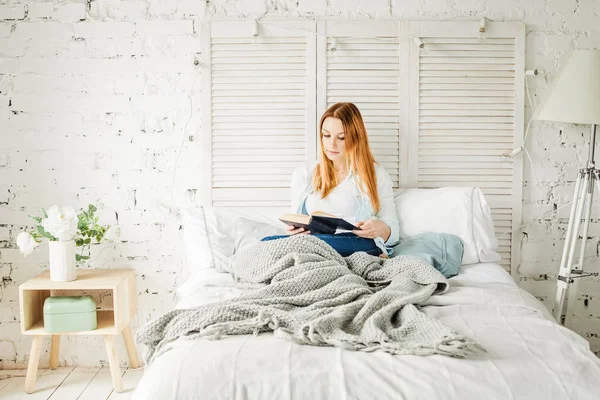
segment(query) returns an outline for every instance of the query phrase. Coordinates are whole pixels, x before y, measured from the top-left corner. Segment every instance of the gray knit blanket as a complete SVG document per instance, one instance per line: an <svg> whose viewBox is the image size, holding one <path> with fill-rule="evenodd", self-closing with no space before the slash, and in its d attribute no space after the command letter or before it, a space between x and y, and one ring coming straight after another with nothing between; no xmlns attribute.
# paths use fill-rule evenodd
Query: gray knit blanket
<svg viewBox="0 0 600 400"><path fill-rule="evenodd" d="M436 354L458 357L465 357L482 347L471 339L456 333L419 310L419 305L433 294L447 291L448 285L446 278L432 266L414 256L402 256L386 259L358 252L344 258L324 241L309 235L295 235L283 239L261 242L236 254L232 259L230 272L239 283L246 288L240 297L191 309L173 310L139 328L136 335L137 342L148 346L144 357L149 366L166 345L180 337L217 339L225 335L254 334L272 330L275 336L301 344L325 346L335 346L358 351L383 351L393 354L427 355Z"/></svg>

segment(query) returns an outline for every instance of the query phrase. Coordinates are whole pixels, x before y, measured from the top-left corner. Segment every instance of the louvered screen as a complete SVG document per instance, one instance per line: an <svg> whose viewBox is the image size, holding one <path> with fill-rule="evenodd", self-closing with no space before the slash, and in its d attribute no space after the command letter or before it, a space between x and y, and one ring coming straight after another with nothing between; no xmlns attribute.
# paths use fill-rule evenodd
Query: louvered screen
<svg viewBox="0 0 600 400"><path fill-rule="evenodd" d="M212 23L210 43L211 75L210 123L212 128L210 134L212 148L211 159L212 205L217 206L289 206L289 188L292 171L314 157L314 113L315 81L314 77L315 61L314 34L310 35L303 31L312 23L282 24L290 29L281 29L260 23L260 35L256 40L252 35L252 23L224 23Z"/></svg>
<svg viewBox="0 0 600 400"><path fill-rule="evenodd" d="M400 155L399 149L400 67L399 37L397 33L398 23L376 23L371 21L367 29L370 34L380 38L353 38L359 31L351 22L337 21L329 21L319 25L319 32L330 37L322 37L319 48L320 62L318 66L321 73L323 92L320 99L319 116L328 107L338 102L352 102L358 107L362 114L367 131L371 149L377 161L385 167L394 182L394 188L399 186ZM337 47L335 52L331 51L332 37L337 37Z"/></svg>
<svg viewBox="0 0 600 400"><path fill-rule="evenodd" d="M412 50L414 59L418 59L418 113L415 125L418 130L417 186L424 188L448 186L475 186L481 188L492 210L502 258L501 264L509 271L511 266L511 231L516 216L520 222L520 211L522 172L512 161L508 162L502 160L501 156L520 144L522 136L522 101L519 105L516 88L522 91L521 79L523 70L515 31L491 31L478 39L474 23L469 34L463 25L446 26L444 30L434 28L419 35L425 47L419 50L416 44ZM513 207L518 207L519 215L513 213ZM519 184L519 190L515 193L515 182Z"/></svg>

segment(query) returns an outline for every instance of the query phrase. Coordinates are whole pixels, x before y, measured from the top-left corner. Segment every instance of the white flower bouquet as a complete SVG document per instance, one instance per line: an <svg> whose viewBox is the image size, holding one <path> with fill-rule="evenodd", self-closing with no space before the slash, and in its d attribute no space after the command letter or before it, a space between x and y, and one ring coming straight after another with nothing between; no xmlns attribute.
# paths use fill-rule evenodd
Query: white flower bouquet
<svg viewBox="0 0 600 400"><path fill-rule="evenodd" d="M100 225L96 214L97 208L90 204L86 210L82 210L78 213L71 207L63 207L53 206L47 211L43 210L43 217L30 216L37 224L34 229L19 234L17 238L17 245L21 253L25 256L29 255L41 243L44 238L48 239L50 251L50 268L52 276L53 264L63 267L67 265L69 278L52 280L73 280L75 274L74 270L75 263L90 259L89 250L93 239L99 244L103 239L114 241L119 234L118 228L112 228L107 225ZM75 254L75 247L81 247L81 254ZM83 252L87 249L87 255Z"/></svg>

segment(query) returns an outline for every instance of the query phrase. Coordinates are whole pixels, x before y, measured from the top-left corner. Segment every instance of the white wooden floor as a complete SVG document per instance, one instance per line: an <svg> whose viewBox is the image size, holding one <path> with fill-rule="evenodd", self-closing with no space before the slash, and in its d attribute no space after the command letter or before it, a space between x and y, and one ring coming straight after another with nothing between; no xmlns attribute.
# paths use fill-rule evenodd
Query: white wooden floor
<svg viewBox="0 0 600 400"><path fill-rule="evenodd" d="M26 370L0 370L0 399L5 400L23 399L32 400L44 399L63 400L104 400L108 399L115 400L129 399L144 371L143 367L136 369L122 369L122 376L124 389L120 394L113 391L109 366L92 368L86 367L60 367L55 370L45 369L39 369L35 386L35 391L31 394L25 393L24 386Z"/></svg>

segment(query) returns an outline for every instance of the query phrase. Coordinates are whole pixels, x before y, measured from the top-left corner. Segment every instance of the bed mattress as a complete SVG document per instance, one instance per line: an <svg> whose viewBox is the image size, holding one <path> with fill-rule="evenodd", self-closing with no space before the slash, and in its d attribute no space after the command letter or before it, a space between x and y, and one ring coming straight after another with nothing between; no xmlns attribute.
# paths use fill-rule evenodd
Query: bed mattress
<svg viewBox="0 0 600 400"><path fill-rule="evenodd" d="M432 296L421 310L456 331L478 341L487 351L462 359L436 355L427 356L393 355L381 352L365 353L336 348L301 345L277 338L271 333L225 337L220 340L195 339L189 340L181 338L170 345L145 372L133 395L133 399L259 399L263 400L338 399L598 399L600 391L600 360L590 351L588 342L575 333L557 324L542 303L516 285L511 277L498 264L482 263L462 266L460 274L450 279L450 289L444 294ZM176 308L186 308L235 297L239 292L230 276L206 269L191 277L179 290L180 300Z"/></svg>

